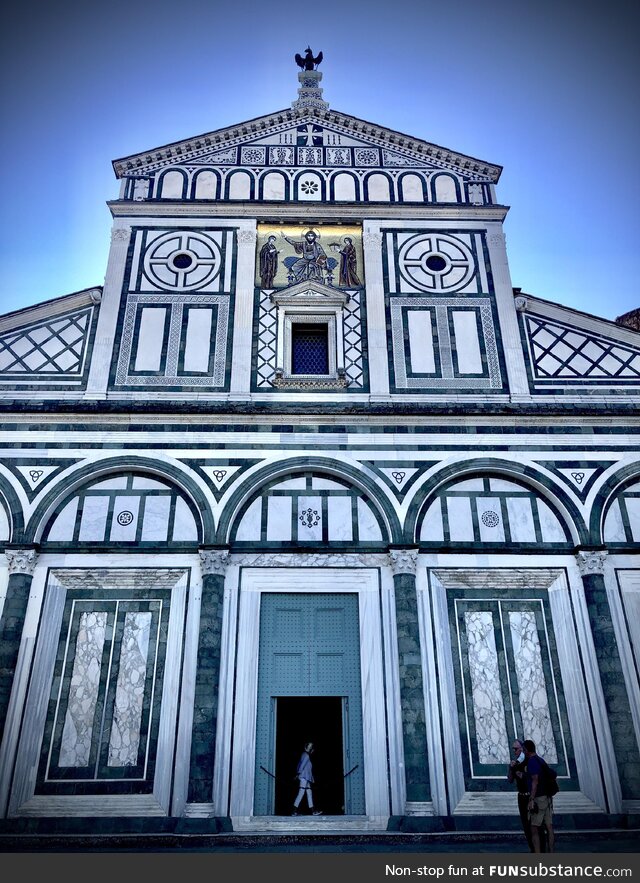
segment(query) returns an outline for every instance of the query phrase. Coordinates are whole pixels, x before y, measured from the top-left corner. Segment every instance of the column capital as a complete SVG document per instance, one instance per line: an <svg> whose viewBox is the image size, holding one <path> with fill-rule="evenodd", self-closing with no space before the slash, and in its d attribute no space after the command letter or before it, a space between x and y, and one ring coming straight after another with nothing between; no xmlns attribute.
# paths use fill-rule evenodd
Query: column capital
<svg viewBox="0 0 640 883"><path fill-rule="evenodd" d="M362 238L363 244L366 248L377 249L381 248L383 238L381 233L377 232L368 231L363 234Z"/></svg>
<svg viewBox="0 0 640 883"><path fill-rule="evenodd" d="M6 549L4 553L8 563L8 569L10 574L23 574L32 576L38 559L38 554L34 548L24 548L22 549Z"/></svg>
<svg viewBox="0 0 640 883"><path fill-rule="evenodd" d="M594 574L602 575L604 571L604 566L608 553L606 550L587 550L583 551L578 551L576 555L576 560L581 576L586 576Z"/></svg>
<svg viewBox="0 0 640 883"><path fill-rule="evenodd" d="M391 549L389 552L390 565L394 576L402 574L406 574L415 575L417 565L418 549Z"/></svg>
<svg viewBox="0 0 640 883"><path fill-rule="evenodd" d="M224 575L227 569L229 552L228 550L204 550L200 549L199 553L202 575Z"/></svg>
<svg viewBox="0 0 640 883"><path fill-rule="evenodd" d="M246 245L251 246L255 245L257 237L257 231L254 229L240 229L237 235L238 239L238 243Z"/></svg>

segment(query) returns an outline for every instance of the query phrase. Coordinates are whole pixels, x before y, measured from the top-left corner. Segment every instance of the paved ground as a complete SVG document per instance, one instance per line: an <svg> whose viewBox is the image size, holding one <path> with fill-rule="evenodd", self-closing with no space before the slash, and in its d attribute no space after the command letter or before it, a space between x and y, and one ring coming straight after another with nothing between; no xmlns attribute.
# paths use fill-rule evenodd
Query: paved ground
<svg viewBox="0 0 640 883"><path fill-rule="evenodd" d="M332 835L328 833L319 835L224 834L214 835L161 835L141 837L137 835L120 835L107 837L77 836L55 836L35 838L28 835L0 836L0 853L34 852L71 853L77 852L218 853L266 854L283 853L373 853L398 854L411 853L448 854L459 853L528 855L521 834L512 832L486 834L470 832L456 833L443 834L382 834ZM556 854L640 854L640 830L607 830L583 832L557 831Z"/></svg>

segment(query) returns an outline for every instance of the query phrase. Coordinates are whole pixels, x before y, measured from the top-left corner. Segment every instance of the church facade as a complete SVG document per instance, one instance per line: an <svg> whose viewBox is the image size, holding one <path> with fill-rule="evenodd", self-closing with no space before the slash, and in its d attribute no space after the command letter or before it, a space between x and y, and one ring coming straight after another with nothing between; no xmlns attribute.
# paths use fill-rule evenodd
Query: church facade
<svg viewBox="0 0 640 883"><path fill-rule="evenodd" d="M511 285L498 189L500 167L332 110L322 97L318 69L300 71L298 95L291 108L113 162L121 192L109 205L114 221L104 284L0 317L0 382L3 416L0 474L0 829L50 831L81 823L111 831L120 821L150 833L188 822L194 830L437 830L446 818L455 827L518 824L514 790L505 779L513 737L530 738L560 775L555 815L580 826L616 824L640 812L640 334L634 329L525 294ZM314 741L315 799L324 815L291 819L297 757L308 740Z"/></svg>

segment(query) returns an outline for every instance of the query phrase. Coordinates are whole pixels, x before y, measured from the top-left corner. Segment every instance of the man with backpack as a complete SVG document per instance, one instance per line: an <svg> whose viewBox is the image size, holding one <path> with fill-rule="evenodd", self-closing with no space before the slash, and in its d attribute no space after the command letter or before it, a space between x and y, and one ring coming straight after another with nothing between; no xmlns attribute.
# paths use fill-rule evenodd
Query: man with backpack
<svg viewBox="0 0 640 883"><path fill-rule="evenodd" d="M536 754L536 746L532 740L528 739L523 741L523 746L527 764L527 775L529 783L529 797L528 808L534 852L541 852L540 835L540 828L544 825L547 835L547 852L554 852L554 845L555 839L552 821L554 788L551 783L552 775L549 771L550 769L542 757Z"/></svg>

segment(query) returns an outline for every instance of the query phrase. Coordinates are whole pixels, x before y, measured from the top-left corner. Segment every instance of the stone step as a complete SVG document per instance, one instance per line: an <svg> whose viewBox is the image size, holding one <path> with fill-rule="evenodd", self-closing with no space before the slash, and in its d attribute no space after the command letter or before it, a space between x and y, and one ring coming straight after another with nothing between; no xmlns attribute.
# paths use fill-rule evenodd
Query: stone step
<svg viewBox="0 0 640 883"><path fill-rule="evenodd" d="M268 816L232 817L233 830L237 832L266 833L285 833L290 834L339 832L345 834L361 832L383 832L387 830L388 817L360 816L322 816L305 815L296 816Z"/></svg>

